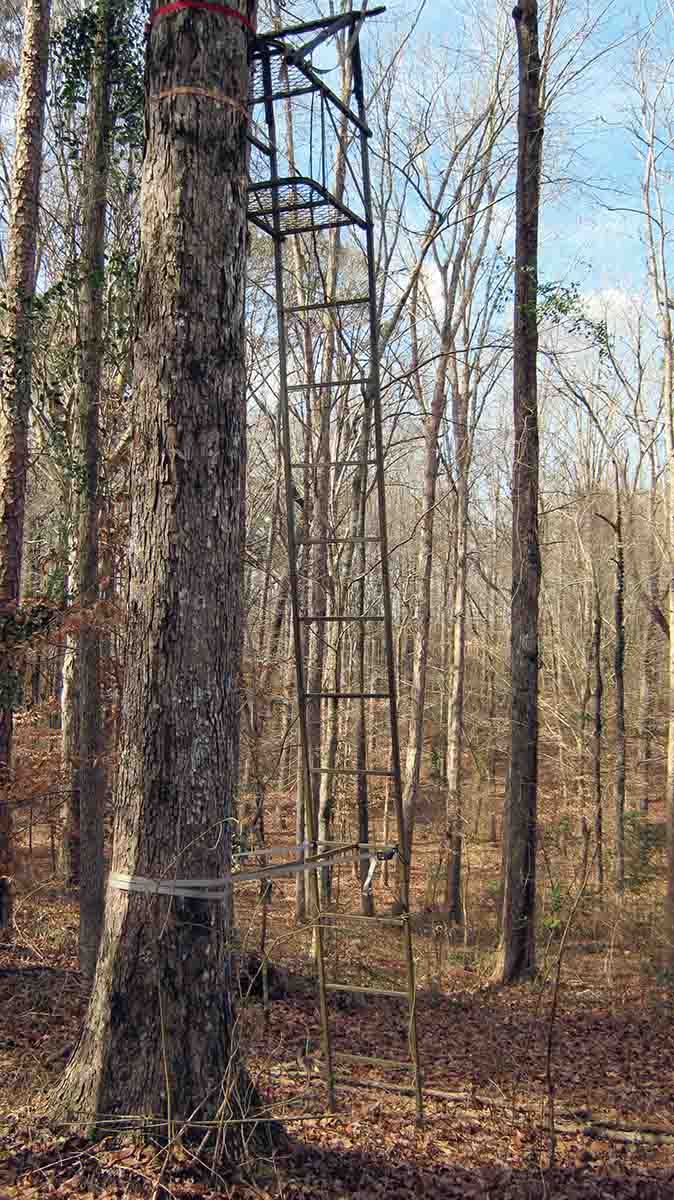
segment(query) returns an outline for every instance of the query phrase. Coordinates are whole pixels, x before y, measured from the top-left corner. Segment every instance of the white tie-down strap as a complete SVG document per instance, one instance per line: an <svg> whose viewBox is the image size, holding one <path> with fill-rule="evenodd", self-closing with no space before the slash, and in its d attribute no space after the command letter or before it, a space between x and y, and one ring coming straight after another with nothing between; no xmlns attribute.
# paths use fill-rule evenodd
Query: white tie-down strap
<svg viewBox="0 0 674 1200"><path fill-rule="evenodd" d="M364 858L369 857L369 870L362 889L364 894L371 894L374 876L379 865L383 862L391 861L398 851L397 845L388 845L381 847L377 847L373 850L368 850L361 846L360 858Z"/></svg>
<svg viewBox="0 0 674 1200"><path fill-rule="evenodd" d="M217 879L169 879L155 880L140 876L116 872L110 874L107 884L114 889L121 891L215 901L225 900L224 885L232 883L263 880L307 871L331 865L343 857L353 855L359 848L356 843L323 852L305 859L261 867L253 870L227 872ZM256 852L260 854L269 853L263 847Z"/></svg>
<svg viewBox="0 0 674 1200"><path fill-rule="evenodd" d="M370 894L372 891L372 887L373 879L379 864L379 859L375 856L370 857L368 874L364 882L362 890L364 894ZM363 854L361 857L365 857Z"/></svg>
<svg viewBox="0 0 674 1200"><path fill-rule="evenodd" d="M278 854L292 852L303 852L311 848L311 843L306 841L300 844L276 846L260 846L256 848L235 851L232 856L234 860L259 855L274 856Z"/></svg>
<svg viewBox="0 0 674 1200"><path fill-rule="evenodd" d="M226 894L222 889L224 883L229 881L231 875L216 880L182 879L155 880L137 875L132 876L117 872L109 874L108 885L114 890L203 900L218 901L224 900Z"/></svg>

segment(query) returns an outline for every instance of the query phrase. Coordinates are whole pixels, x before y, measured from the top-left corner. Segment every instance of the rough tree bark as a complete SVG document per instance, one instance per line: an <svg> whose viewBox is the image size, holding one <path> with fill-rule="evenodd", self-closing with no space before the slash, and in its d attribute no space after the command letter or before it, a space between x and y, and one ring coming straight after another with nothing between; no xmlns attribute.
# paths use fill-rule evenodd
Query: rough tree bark
<svg viewBox="0 0 674 1200"><path fill-rule="evenodd" d="M511 756L504 815L504 874L502 930L494 975L498 982L507 983L531 976L535 971L535 913L538 719L538 616L540 577L540 559L538 529L538 470L537 363L538 341L537 312L538 227L543 126L543 113L540 101L540 68L537 0L525 0L512 11L517 33L519 80L513 391L514 433L511 632Z"/></svg>
<svg viewBox="0 0 674 1200"><path fill-rule="evenodd" d="M146 149L141 188L141 245L134 375L134 420L126 662L112 870L148 878L221 878L231 864L231 814L238 767L246 437L244 342L244 285L246 254L247 25L254 20L254 0L245 0L241 19L209 10L173 9L154 22L148 35L146 69ZM168 1120L221 1118L226 1155L242 1153L251 1128L227 1122L255 1104L235 1038L227 904L109 889L94 986L80 1042L51 1106L94 1121L99 1114L153 1113ZM269 1126L261 1125L257 1136L268 1142Z"/></svg>
<svg viewBox="0 0 674 1200"><path fill-rule="evenodd" d="M104 269L108 174L111 144L110 90L111 86L110 56L113 31L113 7L109 0L102 0L97 15L96 41L90 78L86 139L83 157L82 283L79 298L78 350L79 354L78 443L84 472L79 499L79 528L78 551L79 595L82 618L79 639L79 767L78 774L80 807L79 830L81 842L79 948L80 971L88 979L94 975L103 915L104 898L103 885L103 778L100 762L101 739L100 660L99 636L91 611L98 598L98 528L99 522L98 459L99 406L103 355Z"/></svg>
<svg viewBox="0 0 674 1200"><path fill-rule="evenodd" d="M668 633L667 740L666 810L668 855L667 908L670 965L674 966L674 635L674 491L674 324L672 320L672 297L669 279L669 223L661 189L658 169L657 102L650 97L647 76L643 68L647 59L639 56L638 81L641 100L644 153L644 173L642 183L642 193L649 278L657 310L662 360L661 388L665 439L665 544L667 548L667 563L668 621L658 607L653 614L659 613L659 625Z"/></svg>
<svg viewBox="0 0 674 1200"><path fill-rule="evenodd" d="M27 441L31 393L32 341L32 303L35 287L37 223L46 94L51 0L24 0L23 38L8 221L5 294L7 305L2 328L0 394L0 606L11 609L19 603L26 487ZM13 711L18 680L7 646L0 651L0 878L6 879L12 872L12 818L7 785L11 770ZM12 922L7 883L3 888L5 899L0 908L0 937Z"/></svg>

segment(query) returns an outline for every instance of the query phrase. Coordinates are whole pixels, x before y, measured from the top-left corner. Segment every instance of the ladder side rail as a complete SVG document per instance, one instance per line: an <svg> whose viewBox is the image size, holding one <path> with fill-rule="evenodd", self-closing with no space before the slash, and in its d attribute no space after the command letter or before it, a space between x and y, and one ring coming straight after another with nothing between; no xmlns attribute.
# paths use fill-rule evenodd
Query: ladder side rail
<svg viewBox="0 0 674 1200"><path fill-rule="evenodd" d="M372 194L367 136L360 134L361 165L367 224L366 236L368 287L370 299L370 371L368 385L371 391L377 465L375 469L381 555L382 605L384 617L385 651L388 685L391 746L391 764L394 776L393 783L394 801L399 837L403 903L409 907L409 851L403 808L397 698L396 668L393 633L385 486L381 396L379 362L379 321L376 295L375 252L372 206ZM356 38L352 51L354 89L360 113L365 113L363 82L359 44Z"/></svg>
<svg viewBox="0 0 674 1200"><path fill-rule="evenodd" d="M287 368L282 249L283 244L278 210L274 204L273 219L274 233L273 237L277 323L279 350L279 406L281 414L287 522L288 559L299 718L304 780L304 793L311 850L316 853L317 832L316 817L312 800L301 624L299 618L297 562L297 543L295 527L293 480L290 464L291 460L290 422L287 383ZM328 1103L331 1111L335 1111L336 1102L331 1040L327 1006L326 981L322 931L320 923L320 904L317 873L313 868L309 873L315 935L322 1042L327 1074ZM265 113L271 149L270 168L272 180L278 180L278 160L274 110L272 99L265 99ZM266 92L271 93L271 70L268 56L264 56L262 65ZM278 186L272 188L272 196L278 201Z"/></svg>
<svg viewBox="0 0 674 1200"><path fill-rule="evenodd" d="M281 233L277 207L273 204L273 217L275 232L273 240L274 256L276 312L278 335L279 375L279 400L286 507L289 576L298 705L299 724L303 747L305 778L308 778L309 766L306 731L306 716L304 666L302 651L302 637L299 616L297 560L297 539L295 521L294 485L290 467L291 451L290 421L288 395L287 344L284 307L284 287L282 253L283 237ZM276 197L274 181L278 179L278 160L273 102L265 100L265 112L272 150L270 166L272 182L272 196ZM309 839L315 851L316 831L309 805L308 812ZM269 58L263 56L263 74L269 75Z"/></svg>

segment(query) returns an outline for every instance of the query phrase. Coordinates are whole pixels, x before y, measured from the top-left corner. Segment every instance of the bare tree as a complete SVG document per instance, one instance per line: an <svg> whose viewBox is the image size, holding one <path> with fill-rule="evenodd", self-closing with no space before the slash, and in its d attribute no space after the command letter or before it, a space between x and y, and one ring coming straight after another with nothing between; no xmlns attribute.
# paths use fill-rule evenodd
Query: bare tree
<svg viewBox="0 0 674 1200"><path fill-rule="evenodd" d="M450 388L453 400L455 459L459 463L461 539L467 530L468 475L471 459L471 431L468 420L478 363L470 342L479 343L482 330L471 308L489 238L491 209L505 172L501 163L495 161L497 139L504 121L500 98L502 60L499 50L486 95L480 96L471 112L458 119L455 138L435 185L425 169L425 195L428 208L437 213L446 208L448 229L444 235L442 226L434 232L431 249L440 286L440 317L432 324L430 336L424 332L423 277L413 278L409 301L411 357L410 374L415 401L422 415L424 447L422 512L417 563L418 591L416 600L414 661L410 710L410 730L406 752L404 802L405 824L410 846L414 828L424 735L430 632L435 517L440 463L439 438ZM454 602L459 606L458 643L451 649L458 669L453 678L462 689L462 646L465 603L465 547L462 539L459 552L461 583ZM457 806L456 767L458 760L456 736L452 742L452 775L450 812ZM467 379L456 363L457 351L471 360ZM460 707L455 707L457 737L462 727ZM491 314L491 304L487 298L485 312ZM434 364L429 380L427 361ZM424 395L428 386L430 399Z"/></svg>
<svg viewBox="0 0 674 1200"><path fill-rule="evenodd" d="M507 786L504 821L504 876L502 928L494 975L498 982L508 983L534 974L536 961L535 922L538 731L538 610L540 579L540 557L538 527L538 490L539 460L537 378L538 329L538 235L543 134L537 0L525 0L513 10L518 46L519 84L513 387L514 433L511 634L511 665L512 689L510 773Z"/></svg>
<svg viewBox="0 0 674 1200"><path fill-rule="evenodd" d="M0 602L11 619L20 597L27 467L27 446L31 391L33 301L35 289L38 203L42 165L42 148L47 82L48 43L51 5L50 0L25 0L19 98L16 115L16 135L10 192L9 229L6 263L6 285L7 307L3 323L2 374L0 381ZM0 875L3 881L12 873L12 825L8 786L11 769L13 710L17 697L18 678L7 641L0 652ZM5 883L5 899L0 895L0 937L12 921Z"/></svg>
<svg viewBox="0 0 674 1200"><path fill-rule="evenodd" d="M637 82L640 104L639 143L643 150L642 200L645 220L646 247L650 282L657 313L662 363L661 388L662 392L665 439L666 499L666 531L665 540L668 556L668 606L667 623L669 632L668 685L668 724L666 797L669 863L667 892L670 955L674 963L674 638L671 631L674 627L674 415L673 398L674 376L674 327L672 321L673 300L669 277L667 212L663 196L659 165L660 153L660 122L664 123L668 138L672 131L673 108L666 91L666 83L671 64L661 64L663 68L652 81L646 51L642 50L637 57Z"/></svg>

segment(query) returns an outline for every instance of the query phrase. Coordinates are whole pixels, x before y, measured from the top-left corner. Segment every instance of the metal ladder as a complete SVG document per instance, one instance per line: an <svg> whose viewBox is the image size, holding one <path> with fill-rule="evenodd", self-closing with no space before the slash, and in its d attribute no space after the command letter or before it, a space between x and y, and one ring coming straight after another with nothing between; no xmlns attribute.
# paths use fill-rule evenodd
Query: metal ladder
<svg viewBox="0 0 674 1200"><path fill-rule="evenodd" d="M385 10L375 9L315 21L256 37L253 47L250 102L252 115L248 222L272 239L278 342L278 405L284 465L289 579L307 835L311 856L320 850L313 782L317 775L351 776L359 787L367 787L368 776L388 778L397 823L401 896L408 899L408 864L403 812L384 470L384 451L379 365L379 322L376 293L375 250L366 111L359 42L363 20ZM352 388L363 386L362 425L356 456L322 458L321 470L331 472L354 467L360 475L359 526L345 538L339 528L321 527L317 536L298 536L295 511L299 496L295 483L297 470L305 473L305 490L314 462L294 457L290 407L296 394L311 397L319 388L332 413L340 397L353 413ZM362 706L386 702L391 756L387 770L359 759L357 765L326 768L317 761L310 734L310 713L316 721L316 705L355 701ZM383 921L401 929L408 990L397 992L353 987L326 979L318 869L308 871L316 956L323 1052L330 1110L334 1110L339 1077L335 1075L327 1001L328 993L348 990L408 1000L410 1064L415 1081L413 1091L418 1122L423 1118L422 1085L417 1042L415 964L408 916L338 918L353 921ZM288 323L320 318L337 330L340 316L349 309L364 313L368 325L366 380L356 368L347 379L301 379L288 368ZM310 303L294 304L287 260L292 238L299 237L314 252L321 277L319 246L326 230L347 229L356 233L364 256L367 284L358 296L331 293L324 286L321 298ZM329 546L352 547L352 570L358 552L361 579L354 588L357 610L346 615L306 609L300 578L299 555L320 551L325 564ZM308 690L304 635L322 637L326 629L350 624L357 627L358 690ZM280 166L278 105L286 119L295 97L303 97L303 114L320 109L319 152L323 178L311 175L315 155L311 127L310 142L283 171ZM340 34L344 53L350 57L351 94L346 102L328 87L313 60L317 56L323 67L328 44ZM366 691L364 680L365 629L371 622L383 628L386 690ZM341 151L356 203L337 196L328 188L325 167L327 130L341 140ZM366 606L365 574L378 578L382 612L371 613ZM371 486L376 498L375 534L366 532L365 502ZM385 1060L347 1054L347 1061L385 1064ZM302 153L309 173L300 174L295 166ZM374 549L377 561L366 566L366 549Z"/></svg>

